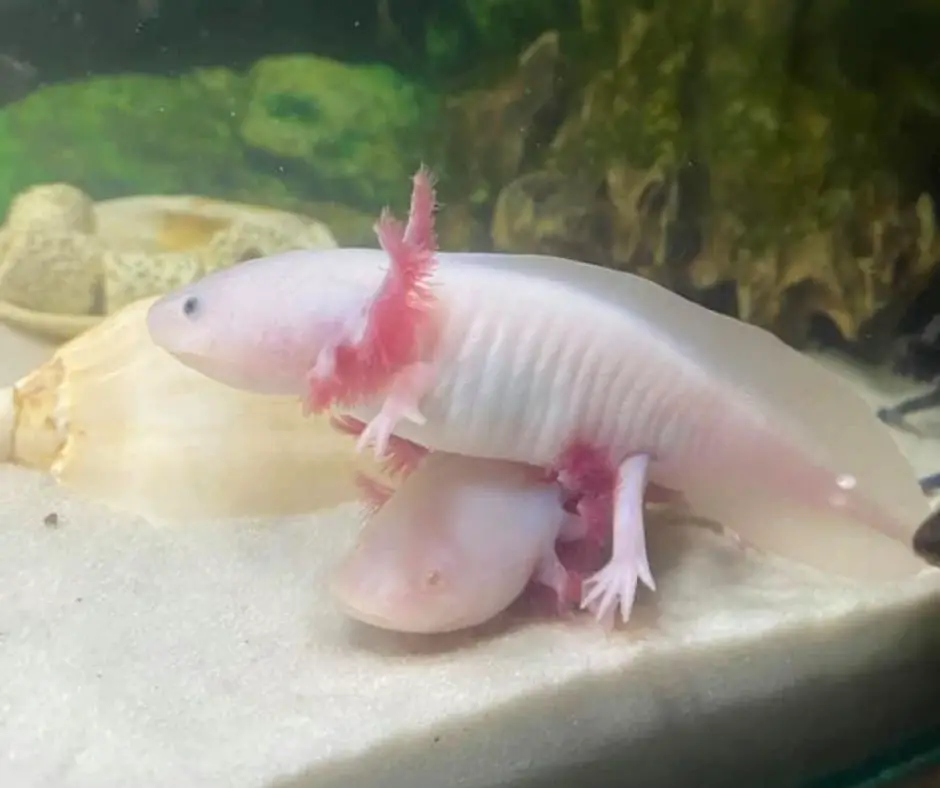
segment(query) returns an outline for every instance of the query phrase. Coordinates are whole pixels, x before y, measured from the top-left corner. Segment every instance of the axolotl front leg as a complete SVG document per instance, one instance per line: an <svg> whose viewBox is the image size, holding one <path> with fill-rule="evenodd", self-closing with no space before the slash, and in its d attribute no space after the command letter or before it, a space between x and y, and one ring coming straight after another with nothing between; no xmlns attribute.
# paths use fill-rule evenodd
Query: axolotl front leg
<svg viewBox="0 0 940 788"><path fill-rule="evenodd" d="M388 452L390 440L396 427L403 419L422 426L427 421L420 409L420 402L424 395L434 385L434 369L432 364L419 362L402 369L394 378L385 394L383 402L377 415L371 419L362 431L357 441L357 451L362 451L371 445L377 458L384 456Z"/></svg>
<svg viewBox="0 0 940 788"><path fill-rule="evenodd" d="M429 452L427 448L393 434L387 441L387 447L382 464L383 472L392 477L403 478L413 472ZM360 439L367 426L364 422L351 416L333 416L330 420L331 425L340 432ZM357 480L362 488L368 492L367 500L370 504L381 505L390 494L391 488L378 488L370 477L359 474ZM378 497L370 491L384 490Z"/></svg>

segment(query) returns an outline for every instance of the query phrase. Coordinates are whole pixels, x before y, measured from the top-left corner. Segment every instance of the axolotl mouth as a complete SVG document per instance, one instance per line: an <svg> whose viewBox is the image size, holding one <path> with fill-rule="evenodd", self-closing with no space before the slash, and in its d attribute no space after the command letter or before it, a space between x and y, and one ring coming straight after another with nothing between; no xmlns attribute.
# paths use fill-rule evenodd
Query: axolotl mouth
<svg viewBox="0 0 940 788"><path fill-rule="evenodd" d="M263 395L286 396L301 395L301 391L297 386L293 377L277 374L280 370L273 370L260 375L255 368L244 368L237 364L228 365L224 359L197 352L182 350L173 350L171 355L184 366L222 385L242 391Z"/></svg>
<svg viewBox="0 0 940 788"><path fill-rule="evenodd" d="M191 370L224 386L241 390L243 386L242 376L230 372L223 363L214 363L203 354L181 351L174 351L171 355L180 363Z"/></svg>
<svg viewBox="0 0 940 788"><path fill-rule="evenodd" d="M215 364L208 360L204 355L182 351L175 351L171 354L175 359L188 368L225 385L238 385L232 376L227 375L224 366L220 364Z"/></svg>

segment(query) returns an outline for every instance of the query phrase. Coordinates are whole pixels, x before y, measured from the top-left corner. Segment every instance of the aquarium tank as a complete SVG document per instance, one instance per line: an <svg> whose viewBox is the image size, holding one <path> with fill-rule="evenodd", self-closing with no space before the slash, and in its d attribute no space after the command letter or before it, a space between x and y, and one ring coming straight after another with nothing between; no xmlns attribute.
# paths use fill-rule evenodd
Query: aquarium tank
<svg viewBox="0 0 940 788"><path fill-rule="evenodd" d="M34 601L34 572L55 589L73 568L47 563L56 550L73 556L83 583L112 583L124 554L181 577L196 525L153 537L156 547L92 549L88 530L105 516L80 507L116 503L135 516L298 517L357 498L351 465L325 471L352 438L328 437L294 401L253 407L201 386L150 342L141 306L224 270L296 250L370 249L379 254L382 212L407 219L415 174L428 172L435 192L434 237L440 254L478 252L498 268L530 254L564 259L651 281L700 308L761 330L848 383L907 462L927 511L940 484L940 2L923 0L0 0L0 361L10 416L0 415L0 521L29 523L0 542L0 609L0 653L9 632L38 632L66 608ZM676 785L910 786L940 783L940 595L891 596L875 624L846 616L802 633L787 675L768 667L759 682L719 692L716 678L666 701L664 678L630 682L625 649L617 693L639 684L663 719L624 744L638 706L602 705L580 672L616 663L605 638L577 645L580 629L565 629L551 645L537 634L470 636L460 647L378 643L375 632L332 647L329 666L300 650L247 696L265 648L211 690L223 652L203 651L197 627L173 629L175 640L127 647L78 623L59 645L16 635L0 692L0 784L11 787L111 785L451 786ZM277 568L290 554L332 555L284 524L253 535L229 556L265 556L232 572L247 589L287 576L306 608L333 609L315 571ZM179 658L194 696L244 692L195 723L182 701L157 714L160 724L121 733L128 708L162 709L159 694L138 694L135 675L171 682ZM735 676L789 650L788 622L812 619L778 602L780 647L755 622L724 667ZM513 732L550 715L551 684L561 717L583 720L550 744ZM270 715L264 734L216 731L217 719L250 711ZM147 608L98 610L135 644ZM503 687L498 699L469 703L502 675L541 675L545 687ZM339 625L308 625L305 612L294 621L298 643L330 643ZM910 552L940 558L940 523L925 521ZM41 694L48 659L75 700L77 707ZM64 722L92 699L109 698L84 724L90 744ZM316 727L325 707L348 719L353 739ZM301 707L288 698L296 670L319 681ZM706 675L676 644L695 637L671 633L678 674ZM254 595L234 612L197 614L214 623L256 617ZM372 702L390 717L382 736L356 710ZM770 390L774 354L749 372L756 390ZM405 709L415 694L444 698L430 717ZM819 451L849 452L849 433L829 432ZM420 754L395 748L399 733L421 742ZM189 732L185 745L160 738L176 726ZM340 677L342 663L357 660L357 681ZM95 591L77 592L92 621ZM751 621L743 603L722 621ZM370 487L375 510L393 493ZM784 581L750 580L767 595ZM260 738L290 729L293 744ZM291 288L274 287L287 315ZM194 768L193 745L214 765ZM563 671L546 653L570 655ZM608 343L629 356L630 338ZM390 764L384 783L372 760ZM261 702L271 684L279 701ZM36 516L18 514L33 499Z"/></svg>

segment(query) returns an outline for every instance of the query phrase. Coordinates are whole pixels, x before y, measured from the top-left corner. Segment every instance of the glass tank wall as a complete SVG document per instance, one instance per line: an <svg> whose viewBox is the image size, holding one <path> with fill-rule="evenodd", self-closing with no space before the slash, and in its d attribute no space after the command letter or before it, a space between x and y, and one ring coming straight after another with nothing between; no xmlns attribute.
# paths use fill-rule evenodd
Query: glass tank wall
<svg viewBox="0 0 940 788"><path fill-rule="evenodd" d="M446 250L553 254L648 277L696 302L773 332L788 344L850 368L855 382L889 378L895 386L869 398L890 431L908 431L925 495L939 487L940 455L923 419L940 400L929 384L940 379L940 244L936 231L940 193L940 2L933 0L0 0L0 322L61 344L133 303L248 259L292 248L377 245L374 223L384 205L405 216L414 172L425 162L437 178L439 246ZM172 369L157 386L124 389L114 422L151 423L126 402L180 401ZM935 661L928 677L912 674L909 706L936 717ZM89 444L111 445L111 412L91 425ZM328 604L305 586L303 660L311 641L305 612ZM131 461L102 465L121 494ZM897 639L899 652L917 651L924 627ZM868 681L857 693L859 708L879 710ZM779 727L798 733L805 717L783 713ZM693 715L709 694L703 690L679 706ZM524 675L533 661L526 652L522 666L489 671ZM681 759L671 732L662 762ZM58 416L18 424L60 427ZM274 683L294 673L263 668ZM43 523L54 530L60 515L50 509ZM854 686L835 709L855 705ZM152 499L170 498L162 481ZM309 477L293 473L305 495ZM189 455L208 455L192 440ZM23 533L42 529L31 518ZM226 495L240 485L217 484Z"/></svg>

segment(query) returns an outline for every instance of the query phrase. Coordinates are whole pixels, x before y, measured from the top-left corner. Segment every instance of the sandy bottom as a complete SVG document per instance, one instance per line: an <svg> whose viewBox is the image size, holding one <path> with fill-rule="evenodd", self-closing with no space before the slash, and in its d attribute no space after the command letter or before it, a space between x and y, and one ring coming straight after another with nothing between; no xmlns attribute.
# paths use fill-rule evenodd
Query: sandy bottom
<svg viewBox="0 0 940 788"><path fill-rule="evenodd" d="M940 722L940 571L891 589L865 592L811 572L739 552L708 531L671 525L649 535L660 593L642 597L635 628L607 637L587 621L539 623L511 614L480 632L434 639L394 636L344 620L326 596L326 574L355 536L357 509L351 505L275 522L193 523L184 528L159 528L66 493L43 474L3 467L0 471L0 786L21 787L267 786L480 788L562 773L545 784L591 779L589 784L655 786L732 784L788 785L805 776L838 767ZM0 331L0 385L13 381L49 353L46 347ZM923 474L940 468L940 443L898 434L899 441ZM906 387L887 379L866 391L873 402L895 400Z"/></svg>

